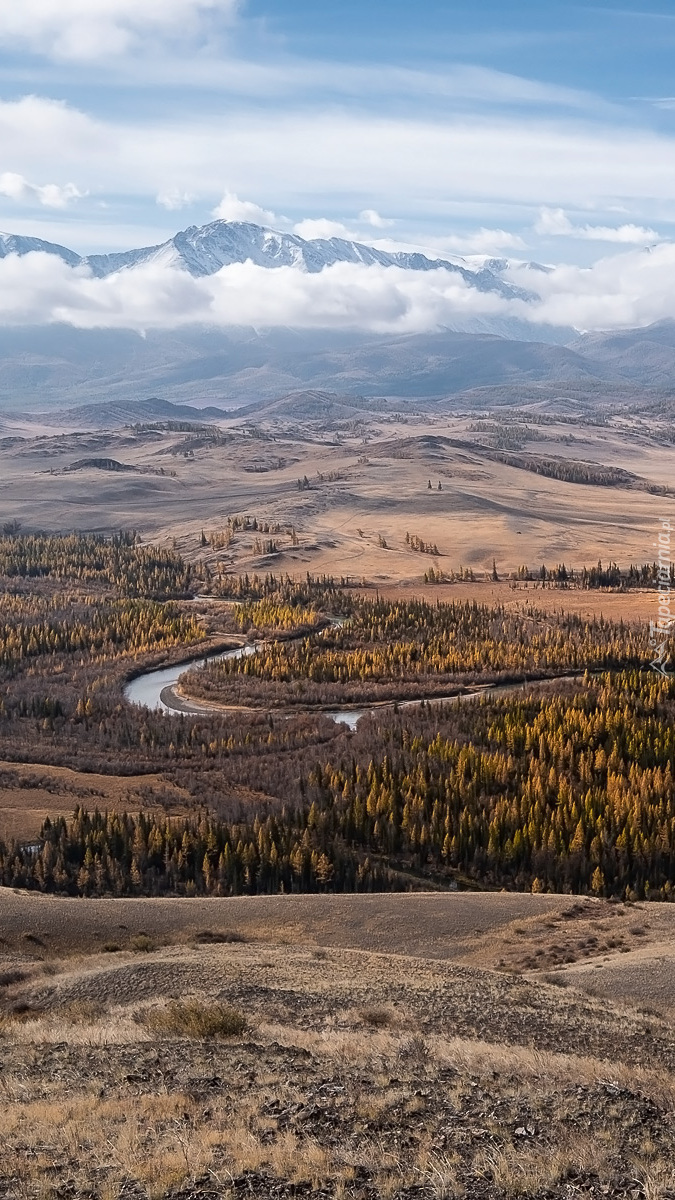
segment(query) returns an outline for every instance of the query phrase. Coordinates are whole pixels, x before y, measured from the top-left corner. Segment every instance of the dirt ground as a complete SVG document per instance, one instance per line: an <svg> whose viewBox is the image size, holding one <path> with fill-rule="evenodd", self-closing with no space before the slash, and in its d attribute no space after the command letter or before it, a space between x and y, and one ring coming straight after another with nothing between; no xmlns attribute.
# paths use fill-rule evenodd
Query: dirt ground
<svg viewBox="0 0 675 1200"><path fill-rule="evenodd" d="M594 993L675 1008L675 906L653 903L623 904L582 897L495 892L260 896L223 898L72 899L0 889L0 953L49 959L94 952L111 939L124 947L135 937L144 933L159 945L188 941L203 929L258 941L314 948L356 950L372 954L415 956L466 966L547 979L562 987L571 985Z"/></svg>
<svg viewBox="0 0 675 1200"><path fill-rule="evenodd" d="M627 979L641 962L645 980L673 931L671 906L621 905L572 898L500 894L242 898L234 900L64 900L0 891L0 1087L0 1195L10 1200L51 1197L151 1200L287 1199L422 1200L463 1197L479 1200L556 1200L595 1196L671 1200L675 1193L675 1033L671 1002L660 1007L621 990L623 964L629 963ZM584 972L606 973L607 994L588 992Z"/></svg>
<svg viewBox="0 0 675 1200"><path fill-rule="evenodd" d="M565 612L577 614L585 619L604 617L615 621L642 623L657 619L658 595L653 590L637 589L623 592L603 590L586 590L527 582L477 580L473 582L446 583L441 585L412 582L389 583L377 587L377 592L385 599L421 597L431 602L473 601L490 606L503 605L508 611L522 611L532 607L547 613ZM372 589L359 590L361 594L372 594Z"/></svg>

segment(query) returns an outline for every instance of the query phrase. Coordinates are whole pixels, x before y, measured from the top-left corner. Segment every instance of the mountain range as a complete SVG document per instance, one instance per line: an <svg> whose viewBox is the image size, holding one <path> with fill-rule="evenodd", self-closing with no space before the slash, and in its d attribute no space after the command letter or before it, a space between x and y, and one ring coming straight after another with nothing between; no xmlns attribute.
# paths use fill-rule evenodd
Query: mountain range
<svg viewBox="0 0 675 1200"><path fill-rule="evenodd" d="M157 395L175 404L237 408L299 392L315 390L349 396L435 402L472 392L472 403L489 402L492 394L520 402L533 387L563 399L584 396L593 404L625 398L655 388L659 395L675 390L675 322L663 321L642 329L580 335L571 329L547 328L522 321L474 316L466 323L428 333L389 334L319 329L186 326L174 331L150 330L145 334L123 329L80 329L64 324L0 327L0 409L43 411L99 403L122 404ZM397 267L414 273L441 269L459 274L469 287L510 297L531 298L506 280L508 261L494 258L477 267L461 260L433 259L413 252L390 252L341 238L307 239L248 223L217 221L200 228L192 227L161 244L121 253L84 256L58 244L12 234L0 235L0 257L41 252L58 257L70 267L84 267L100 278L152 263L166 264L200 278L227 265L251 261L270 271L289 266L312 274L338 262ZM531 263L533 286L544 267Z"/></svg>
<svg viewBox="0 0 675 1200"><path fill-rule="evenodd" d="M225 266L250 261L263 268L297 267L313 274L338 263L389 266L416 272L443 269L461 276L467 285L483 292L494 292L506 298L533 299L535 294L509 284L500 276L508 265L506 260L492 259L474 270L461 260L428 258L422 252L386 251L358 242L337 237L306 239L294 234L279 232L252 223L218 220L201 227L192 226L160 244L122 252L81 256L66 247L36 238L0 233L0 259L12 253L21 256L34 252L41 252L59 257L69 266L86 267L96 278L103 278L120 271L150 264L157 264L184 270L196 278L213 275Z"/></svg>
<svg viewBox="0 0 675 1200"><path fill-rule="evenodd" d="M395 336L323 331L187 328L175 332L151 331L144 337L130 331L108 330L90 331L55 325L0 330L0 411L47 411L101 403L117 407L155 395L178 405L215 406L226 411L312 389L348 396L437 405L456 401L473 408L499 403L522 404L535 397L582 402L587 406L642 403L675 393L675 323L663 322L645 329L577 338L568 347L446 331Z"/></svg>

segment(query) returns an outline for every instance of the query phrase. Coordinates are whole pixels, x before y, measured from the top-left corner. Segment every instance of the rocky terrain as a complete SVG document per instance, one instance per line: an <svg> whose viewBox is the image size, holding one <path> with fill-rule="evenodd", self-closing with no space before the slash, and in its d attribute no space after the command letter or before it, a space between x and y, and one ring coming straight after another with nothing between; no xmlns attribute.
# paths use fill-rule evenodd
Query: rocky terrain
<svg viewBox="0 0 675 1200"><path fill-rule="evenodd" d="M673 1118L675 1039L669 1008L622 998L616 963L637 954L660 957L669 931L670 906L618 905L556 897L475 894L369 897L290 897L229 901L64 901L30 897L0 894L0 1061L4 1103L0 1111L0 1195L4 1197L130 1197L181 1200L233 1197L475 1198L606 1196L667 1200L675 1195ZM578 970L614 970L613 995L590 994ZM329 921L328 902L345 910Z"/></svg>

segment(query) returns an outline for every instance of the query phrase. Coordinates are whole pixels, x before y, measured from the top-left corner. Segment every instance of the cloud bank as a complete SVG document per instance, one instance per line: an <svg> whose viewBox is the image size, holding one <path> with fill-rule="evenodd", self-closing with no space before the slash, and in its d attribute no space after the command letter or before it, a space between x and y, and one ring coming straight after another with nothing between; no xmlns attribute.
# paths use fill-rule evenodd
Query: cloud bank
<svg viewBox="0 0 675 1200"><path fill-rule="evenodd" d="M548 237L571 237L583 240L607 242L632 245L646 245L659 241L659 235L655 230L631 223L621 225L617 227L590 224L576 225L571 221L562 208L553 209L542 208L535 226L536 233Z"/></svg>
<svg viewBox="0 0 675 1200"><path fill-rule="evenodd" d="M336 212L335 196L348 196L370 228L378 228L395 195L399 230L401 216L413 209L424 223L434 222L436 236L459 216L515 233L511 223L517 217L520 233L539 211L547 234L611 240L608 216L595 226L572 223L565 212L591 208L608 215L614 208L628 211L634 224L619 226L624 244L652 241L651 220L670 221L675 217L675 138L659 132L613 127L601 121L573 121L499 115L491 118L454 114L435 119L420 116L383 116L368 112L244 108L227 121L219 113L195 114L190 106L164 120L156 113L138 118L101 119L58 100L28 96L0 102L0 138L5 168L29 179L73 179L93 197L148 197L177 204L186 194L212 209L220 199L220 213L234 212L240 196L268 197L271 209L283 212ZM267 224L272 213L256 208L254 219Z"/></svg>
<svg viewBox="0 0 675 1200"><path fill-rule="evenodd" d="M182 270L154 263L123 271L98 280L82 267L72 268L50 254L32 253L20 258L13 254L0 261L0 325L66 323L79 328L174 329L189 325L362 329L378 332L405 333L431 331L474 317L513 318L536 325L549 324L591 330L644 326L664 318L675 318L675 293L671 284L675 267L675 244L665 242L649 250L633 250L600 260L591 268L560 266L541 273L524 264L511 266L504 275L509 281L540 293L533 303L467 287L460 275L441 269L425 273L342 262L313 275L294 267L266 269L249 262L227 266L213 276L195 279Z"/></svg>
<svg viewBox="0 0 675 1200"><path fill-rule="evenodd" d="M82 199L86 193L82 192L72 183L61 186L52 183L41 186L31 183L22 175L10 172L0 173L0 195L19 203L36 202L44 207L58 209L66 208L73 200Z"/></svg>
<svg viewBox="0 0 675 1200"><path fill-rule="evenodd" d="M82 61L107 58L134 50L143 38L191 33L198 29L200 21L211 15L231 19L237 8L237 0L113 0L5 0L0 6L0 44L23 44L31 50L61 59Z"/></svg>

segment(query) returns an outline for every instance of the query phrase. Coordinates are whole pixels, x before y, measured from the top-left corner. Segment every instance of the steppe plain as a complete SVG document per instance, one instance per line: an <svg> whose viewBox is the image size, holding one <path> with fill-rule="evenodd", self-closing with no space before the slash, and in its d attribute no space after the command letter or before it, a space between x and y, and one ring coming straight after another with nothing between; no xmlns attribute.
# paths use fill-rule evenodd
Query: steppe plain
<svg viewBox="0 0 675 1200"><path fill-rule="evenodd" d="M0 508L4 520L18 519L28 528L108 531L133 527L149 540L173 542L186 557L199 557L230 571L324 572L382 586L393 582L419 585L432 559L409 548L405 533L438 547L436 567L447 574L468 567L481 577L495 562L502 576L521 566L592 565L598 561L651 562L660 520L671 506L673 424L669 405L659 412L628 415L623 409L556 413L534 401L517 409L444 413L363 401L361 405L322 393L306 393L263 406L252 415L221 418L200 433L171 430L165 420L98 430L95 409L85 430L76 409L43 419L4 416L0 437ZM200 532L221 531L235 515L247 515L297 531L297 544L284 532L272 557L255 553L253 536L236 537L226 552L201 548ZM624 471L612 487L548 477L533 470L531 461ZM113 470L87 464L107 460L130 469Z"/></svg>
<svg viewBox="0 0 675 1200"><path fill-rule="evenodd" d="M619 905L567 897L497 894L78 901L23 896L0 893L3 1013L0 1034L2 1081L0 1195L14 1196L237 1197L529 1197L618 1196L666 1200L673 1195L675 1030L672 1018L673 946L671 906Z"/></svg>

